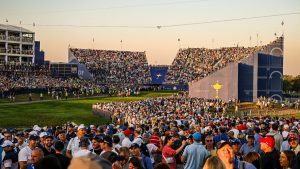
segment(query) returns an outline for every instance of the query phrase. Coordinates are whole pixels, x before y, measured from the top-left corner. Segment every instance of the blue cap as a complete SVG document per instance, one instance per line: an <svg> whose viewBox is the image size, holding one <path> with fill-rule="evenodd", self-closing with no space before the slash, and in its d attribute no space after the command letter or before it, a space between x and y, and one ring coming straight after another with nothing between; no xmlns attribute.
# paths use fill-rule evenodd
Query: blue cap
<svg viewBox="0 0 300 169"><path fill-rule="evenodd" d="M196 132L192 135L194 140L199 141L201 140L201 134L198 132Z"/></svg>

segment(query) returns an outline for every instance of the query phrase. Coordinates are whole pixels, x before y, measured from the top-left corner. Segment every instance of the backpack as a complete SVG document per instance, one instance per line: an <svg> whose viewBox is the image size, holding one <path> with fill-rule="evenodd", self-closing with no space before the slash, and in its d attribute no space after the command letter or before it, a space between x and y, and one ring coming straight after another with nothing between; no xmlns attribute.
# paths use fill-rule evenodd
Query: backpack
<svg viewBox="0 0 300 169"><path fill-rule="evenodd" d="M147 144L143 143L142 143L140 147L141 149L142 154L143 154L148 157L150 157L150 153L147 147Z"/></svg>

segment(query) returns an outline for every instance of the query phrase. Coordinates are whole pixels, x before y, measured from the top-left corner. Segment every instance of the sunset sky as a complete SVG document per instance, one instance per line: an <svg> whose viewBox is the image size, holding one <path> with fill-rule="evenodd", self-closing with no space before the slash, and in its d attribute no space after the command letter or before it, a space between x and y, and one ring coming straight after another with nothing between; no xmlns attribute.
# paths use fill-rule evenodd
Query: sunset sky
<svg viewBox="0 0 300 169"><path fill-rule="evenodd" d="M41 47L45 51L46 59L55 62L67 62L68 54L68 44L72 47L111 50L145 51L149 64L171 64L179 48L196 47L215 48L233 46L239 44L239 46L253 46L257 44L266 44L275 39L275 33L279 36L284 32L285 39L284 58L284 74L300 75L300 0L294 0L150 0L53 0L1 0L0 7L0 23L20 26L36 32L36 40L41 41ZM159 30L156 26L161 26ZM32 26L34 22L36 26Z"/></svg>

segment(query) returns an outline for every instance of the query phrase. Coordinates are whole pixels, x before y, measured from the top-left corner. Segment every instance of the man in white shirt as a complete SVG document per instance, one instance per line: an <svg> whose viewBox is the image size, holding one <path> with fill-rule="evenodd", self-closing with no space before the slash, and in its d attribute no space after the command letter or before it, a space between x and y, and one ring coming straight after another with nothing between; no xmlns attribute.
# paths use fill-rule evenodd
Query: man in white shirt
<svg viewBox="0 0 300 169"><path fill-rule="evenodd" d="M80 139L79 146L80 149L72 155L74 158L79 157L86 156L92 153L88 148L90 144L90 142L88 138L87 137L83 137Z"/></svg>
<svg viewBox="0 0 300 169"><path fill-rule="evenodd" d="M69 142L69 143L67 147L66 156L70 158L72 158L72 157L76 152L80 150L79 144L80 142L80 140L83 136L84 138L85 132L86 134L86 129L84 125L82 124L78 127L77 136L77 137L72 138ZM88 150L92 149L91 142L88 146Z"/></svg>
<svg viewBox="0 0 300 169"><path fill-rule="evenodd" d="M123 140L121 145L123 146L121 147L125 147L130 148L132 144L132 143L129 138L132 132L131 130L127 129L124 131L123 132L125 136L125 138Z"/></svg>
<svg viewBox="0 0 300 169"><path fill-rule="evenodd" d="M20 150L18 157L19 155L19 163L20 169L26 169L27 165L29 161L30 159L31 161L31 151L36 148L38 143L39 137L36 135L31 135L29 138L29 145Z"/></svg>
<svg viewBox="0 0 300 169"><path fill-rule="evenodd" d="M141 128L136 128L138 129L135 129L134 133L134 137L135 137L132 143L137 143L140 147L143 142L144 142L142 137L141 134Z"/></svg>

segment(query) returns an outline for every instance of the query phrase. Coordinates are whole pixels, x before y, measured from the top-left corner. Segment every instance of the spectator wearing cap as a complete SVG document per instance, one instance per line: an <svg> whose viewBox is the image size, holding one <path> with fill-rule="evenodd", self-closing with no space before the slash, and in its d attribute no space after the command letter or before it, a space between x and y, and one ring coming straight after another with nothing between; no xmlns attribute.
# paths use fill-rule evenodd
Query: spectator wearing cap
<svg viewBox="0 0 300 169"><path fill-rule="evenodd" d="M268 136L264 138L260 138L259 141L261 144L261 150L262 150L264 154L262 156L262 169L270 169L268 168L276 169L280 169L281 167L279 161L279 153L275 148L275 141L273 137Z"/></svg>
<svg viewBox="0 0 300 169"><path fill-rule="evenodd" d="M234 152L232 148L229 143L223 140L217 143L217 155L225 165L226 169L234 169L235 166L234 161L235 163ZM254 165L250 163L243 161L238 161L238 165L237 163L238 168L251 169L256 169Z"/></svg>
<svg viewBox="0 0 300 169"><path fill-rule="evenodd" d="M75 133L73 128L75 127L71 124L68 124L67 127L66 139L69 141L73 138L76 137L76 133Z"/></svg>
<svg viewBox="0 0 300 169"><path fill-rule="evenodd" d="M158 128L154 128L153 130L153 134L150 139L150 143L152 143L158 147L159 147L162 142L162 141L159 135L159 129Z"/></svg>
<svg viewBox="0 0 300 169"><path fill-rule="evenodd" d="M100 144L100 146L102 150L102 153L101 151L100 157L101 157L111 162L112 163L114 163L116 159L117 155L117 153L113 151L112 145L113 147L113 142L111 136L107 135L106 135L101 139Z"/></svg>
<svg viewBox="0 0 300 169"><path fill-rule="evenodd" d="M29 138L28 144L29 145L20 150L19 155L18 153L19 160L18 158L19 162L20 169L26 169L27 164L30 162L31 158L31 156L32 150L36 148L38 143L39 137L36 135L31 135Z"/></svg>
<svg viewBox="0 0 300 169"><path fill-rule="evenodd" d="M93 154L100 155L100 154L102 151L101 146L100 148L100 143L102 138L99 136L94 136L91 141L92 143L92 147L94 148L90 150Z"/></svg>
<svg viewBox="0 0 300 169"><path fill-rule="evenodd" d="M133 157L138 157L136 158L140 159L142 166L146 169L153 169L153 165L151 159L142 153L141 150L140 146L136 143L133 143L131 147L130 146L131 153Z"/></svg>
<svg viewBox="0 0 300 169"><path fill-rule="evenodd" d="M56 153L49 156L52 156L58 159L58 160L61 165L62 169L67 169L70 163L70 159L63 154L64 147L64 143L60 141L57 141L54 145L54 146Z"/></svg>
<svg viewBox="0 0 300 169"><path fill-rule="evenodd" d="M288 137L288 141L290 146L290 150L294 151L296 155L299 153L300 149L299 138L298 134L294 133L290 133Z"/></svg>
<svg viewBox="0 0 300 169"><path fill-rule="evenodd" d="M253 152L260 153L260 147L259 143L255 143L254 139L254 135L248 135L247 138L247 143L244 143L241 147L239 153L243 156L244 156L250 152Z"/></svg>
<svg viewBox="0 0 300 169"><path fill-rule="evenodd" d="M47 134L46 132L41 132L39 136L40 140L40 141L37 146L38 147L42 149L43 148L44 148L45 141Z"/></svg>
<svg viewBox="0 0 300 169"><path fill-rule="evenodd" d="M134 141L133 139L132 143L137 143L140 147L143 142L143 139L141 135L142 129L140 128L136 128L134 131Z"/></svg>
<svg viewBox="0 0 300 169"><path fill-rule="evenodd" d="M184 167L184 169L192 169L196 168L201 169L203 168L205 159L207 158L209 154L203 145L200 144L201 139L201 135L199 132L195 132L193 135L193 144L186 146L186 148L185 148L182 156L181 157L181 161L184 162L186 161L186 163Z"/></svg>
<svg viewBox="0 0 300 169"><path fill-rule="evenodd" d="M44 156L42 149L41 149L37 147L38 148L36 148L32 150L30 163L28 164L26 169L33 169L37 166L36 165L38 162L40 160L45 157Z"/></svg>
<svg viewBox="0 0 300 169"><path fill-rule="evenodd" d="M132 143L129 138L130 138L130 136L132 133L133 132L129 129L127 129L124 131L123 132L125 136L125 138L123 140L121 145L123 146L121 147L126 147L130 148Z"/></svg>
<svg viewBox="0 0 300 169"><path fill-rule="evenodd" d="M79 146L79 150L75 153L74 153L73 157L77 157L76 158L78 157L85 156L89 154L91 154L91 152L89 148L91 143L90 142L88 138L87 137L83 137L80 139Z"/></svg>
<svg viewBox="0 0 300 169"><path fill-rule="evenodd" d="M90 128L92 137L94 137L96 135L97 129L95 125L90 125Z"/></svg>
<svg viewBox="0 0 300 169"><path fill-rule="evenodd" d="M284 124L283 126L282 137L283 135L283 140L286 141L288 137L290 129L289 130L289 125L288 124Z"/></svg>
<svg viewBox="0 0 300 169"><path fill-rule="evenodd" d="M242 156L240 152L241 144L239 140L237 139L235 139L231 141L231 146L233 150L235 159L235 168L238 168L239 161L242 161L243 160Z"/></svg>
<svg viewBox="0 0 300 169"><path fill-rule="evenodd" d="M47 135L44 141L44 147L42 149L44 153L44 155L45 157L51 154L55 154L55 150L52 148L53 144L53 136L48 135L48 137Z"/></svg>
<svg viewBox="0 0 300 169"><path fill-rule="evenodd" d="M2 166L6 169L6 168L13 169L18 169L18 156L16 152L15 152L13 148L14 148L14 144L9 140L5 140L2 145L1 147L2 147L5 153L5 155L2 161Z"/></svg>
<svg viewBox="0 0 300 169"><path fill-rule="evenodd" d="M78 126L77 136L73 138L69 141L69 144L68 144L66 153L67 157L72 158L72 157L76 152L80 150L79 145L81 138L83 138L86 132L86 129L84 125L82 124ZM91 144L89 144L87 149L89 150L93 148L92 147Z"/></svg>
<svg viewBox="0 0 300 169"><path fill-rule="evenodd" d="M12 141L10 142L14 142L14 140L12 138L12 131L11 133L10 129L5 129L3 135L3 139L0 140L0 144L7 140ZM0 159L1 159L5 156L5 150L3 153L3 149L0 145ZM1 164L1 160L0 160L0 164Z"/></svg>
<svg viewBox="0 0 300 169"><path fill-rule="evenodd" d="M63 130L61 130L58 134L56 143L58 141L59 141L63 143L64 144L64 148L62 152L63 152L63 155L67 155L66 154L67 147L69 142L66 137L66 132Z"/></svg>
<svg viewBox="0 0 300 169"><path fill-rule="evenodd" d="M163 163L167 163L169 165L170 169L176 169L176 164L175 155L179 154L182 151L186 144L186 141L184 140L182 141L181 146L177 149L176 150L172 148L172 146L176 139L174 136L166 136L165 140L165 144L162 151L162 161ZM172 159L173 157L173 160L165 160L168 159Z"/></svg>
<svg viewBox="0 0 300 169"><path fill-rule="evenodd" d="M160 147L158 147L152 143L150 143L150 139L151 135L148 133L144 133L143 136L144 143L146 146L148 150L152 164L154 165L155 161L154 159L155 155L162 151L162 143Z"/></svg>
<svg viewBox="0 0 300 169"><path fill-rule="evenodd" d="M229 144L229 143L223 140L217 143L217 155L221 160L224 164L226 168L227 169L233 169L234 167L234 153L232 148Z"/></svg>
<svg viewBox="0 0 300 169"><path fill-rule="evenodd" d="M214 148L213 140L213 136L211 135L209 135L205 137L205 147L208 152L209 155L212 156L217 156L215 146Z"/></svg>

